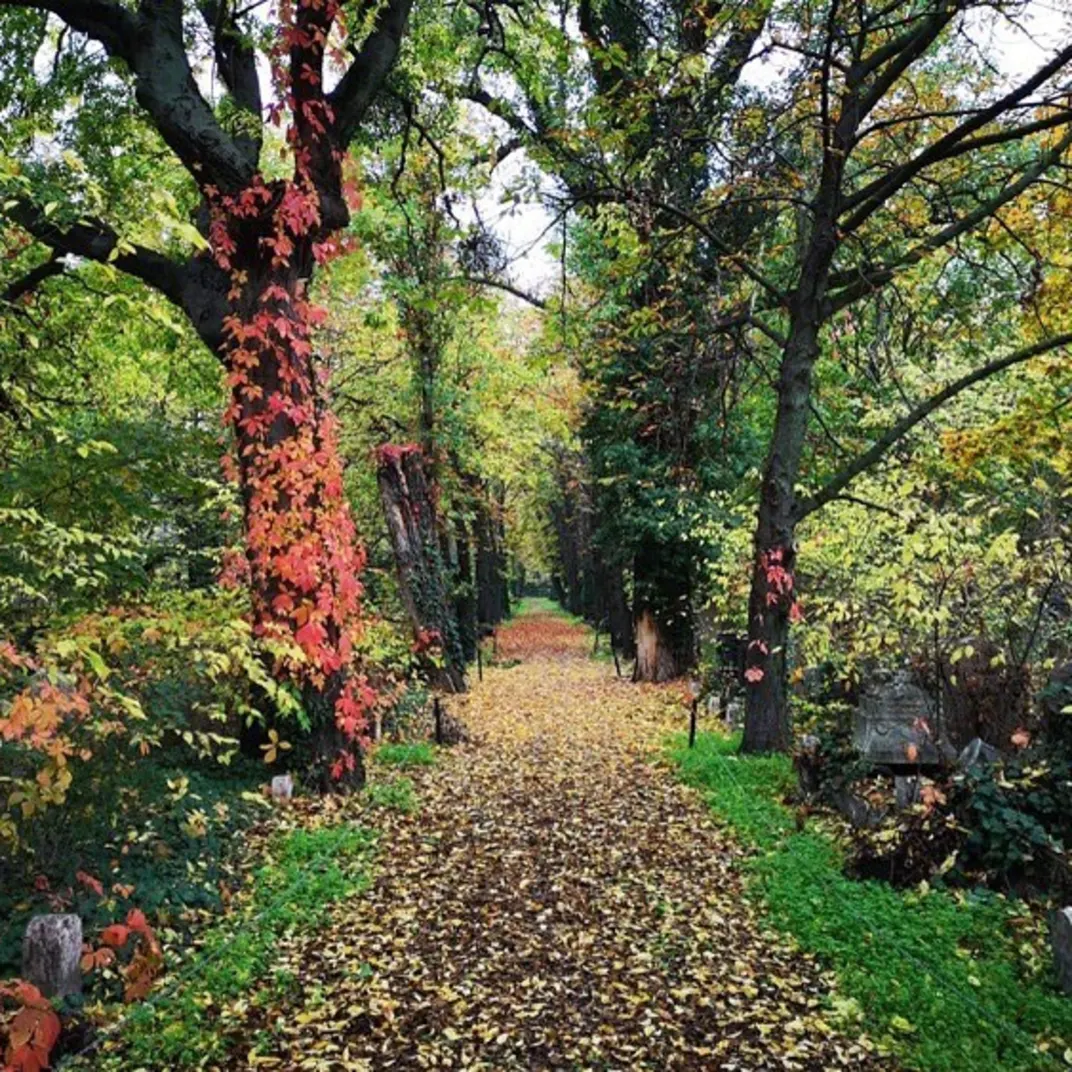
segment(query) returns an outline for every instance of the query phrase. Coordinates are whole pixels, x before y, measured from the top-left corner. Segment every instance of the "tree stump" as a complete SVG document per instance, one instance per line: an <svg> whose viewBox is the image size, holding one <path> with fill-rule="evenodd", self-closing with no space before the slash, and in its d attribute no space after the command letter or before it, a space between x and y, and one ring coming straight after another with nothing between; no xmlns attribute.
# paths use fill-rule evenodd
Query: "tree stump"
<svg viewBox="0 0 1072 1072"><path fill-rule="evenodd" d="M79 916L72 914L56 914L34 916L27 925L22 948L22 978L35 986L48 998L62 998L82 992L82 979L80 964L83 941L82 922Z"/></svg>

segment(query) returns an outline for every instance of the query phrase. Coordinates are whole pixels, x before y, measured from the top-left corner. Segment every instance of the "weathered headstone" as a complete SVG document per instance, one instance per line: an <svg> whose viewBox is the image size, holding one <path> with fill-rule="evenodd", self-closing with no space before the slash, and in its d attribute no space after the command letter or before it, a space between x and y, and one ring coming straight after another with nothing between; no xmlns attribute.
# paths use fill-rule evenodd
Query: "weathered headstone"
<svg viewBox="0 0 1072 1072"><path fill-rule="evenodd" d="M943 757L933 737L933 704L927 693L914 682L907 671L897 671L886 681L871 681L863 692L855 719L854 744L862 758L876 765L896 767L939 764Z"/></svg>
<svg viewBox="0 0 1072 1072"><path fill-rule="evenodd" d="M918 777L906 776L898 776L894 778L896 807L900 810L904 810L913 806L919 801L920 791L920 781Z"/></svg>
<svg viewBox="0 0 1072 1072"><path fill-rule="evenodd" d="M725 718L725 724L728 728L733 729L739 728L744 723L744 704L738 700L734 700L727 703Z"/></svg>
<svg viewBox="0 0 1072 1072"><path fill-rule="evenodd" d="M1067 907L1055 912L1051 925L1051 943L1055 970L1060 986L1065 993L1072 994L1072 907Z"/></svg>
<svg viewBox="0 0 1072 1072"><path fill-rule="evenodd" d="M271 785L271 794L274 800L288 800L292 799L294 786L292 776L288 774L273 777Z"/></svg>
<svg viewBox="0 0 1072 1072"><path fill-rule="evenodd" d="M1000 750L976 737L962 750L958 758L958 766L965 770L978 766L987 766L998 762L1001 757Z"/></svg>
<svg viewBox="0 0 1072 1072"><path fill-rule="evenodd" d="M885 816L885 811L880 808L874 808L865 800L848 790L844 789L832 795L831 801L836 810L846 817L853 827L860 829L870 829L879 826Z"/></svg>
<svg viewBox="0 0 1072 1072"><path fill-rule="evenodd" d="M62 998L82 992L82 977L80 967L83 939L81 918L75 914L37 915L30 920L24 936L22 950L22 977L35 986L48 998Z"/></svg>
<svg viewBox="0 0 1072 1072"><path fill-rule="evenodd" d="M821 781L819 771L819 754L820 742L818 737L809 734L803 736L794 755L794 765L798 778L798 786L801 797L807 799L819 791Z"/></svg>

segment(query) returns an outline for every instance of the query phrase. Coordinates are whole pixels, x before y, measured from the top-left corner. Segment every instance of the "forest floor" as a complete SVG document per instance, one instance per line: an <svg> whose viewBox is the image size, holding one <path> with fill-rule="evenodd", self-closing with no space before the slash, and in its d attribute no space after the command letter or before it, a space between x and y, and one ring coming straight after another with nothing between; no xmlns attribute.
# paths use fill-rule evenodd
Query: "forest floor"
<svg viewBox="0 0 1072 1072"><path fill-rule="evenodd" d="M698 793L679 784L667 767L654 762L670 731L682 729L686 709L680 688L631 686L590 653L591 633L561 617L539 609L521 614L499 632L497 660L469 695L450 704L470 730L471 742L439 753L434 764L410 770L419 806L381 812L379 849L368 890L337 905L323 928L281 940L278 963L302 983L266 1018L259 1001L250 1000L248 1030L234 1033L258 1043L233 1050L230 1067L301 1069L867 1069L881 1065L867 1040L844 1036L828 1022L831 980L811 961L762 928L743 892L738 864L744 852L716 825Z"/></svg>

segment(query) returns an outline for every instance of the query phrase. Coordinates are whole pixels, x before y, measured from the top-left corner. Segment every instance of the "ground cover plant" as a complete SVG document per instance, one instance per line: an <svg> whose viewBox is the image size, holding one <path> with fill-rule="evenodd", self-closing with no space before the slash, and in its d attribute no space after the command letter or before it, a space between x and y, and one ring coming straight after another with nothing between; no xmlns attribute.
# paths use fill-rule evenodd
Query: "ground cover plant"
<svg viewBox="0 0 1072 1072"><path fill-rule="evenodd" d="M1028 906L985 891L922 887L905 891L875 881L861 882L844 875L844 847L816 822L800 824L793 808L784 803L795 789L795 776L787 757L744 757L737 754L737 741L729 736L702 733L692 751L679 739L668 754L683 781L701 790L712 810L755 852L746 865L751 893L763 906L770 924L793 938L835 971L839 986L838 1014L860 1024L909 1067L940 1070L974 1067L1028 1070L1062 1066L1072 1033L1072 1009L1055 988L1045 942L1045 920Z"/></svg>

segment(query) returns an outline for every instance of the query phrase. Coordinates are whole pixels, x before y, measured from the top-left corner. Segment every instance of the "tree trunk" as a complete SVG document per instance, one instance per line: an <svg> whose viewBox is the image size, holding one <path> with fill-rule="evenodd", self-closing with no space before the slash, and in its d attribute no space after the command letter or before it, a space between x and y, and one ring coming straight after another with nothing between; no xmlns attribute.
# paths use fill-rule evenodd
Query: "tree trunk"
<svg viewBox="0 0 1072 1072"><path fill-rule="evenodd" d="M641 548L634 561L634 622L637 656L633 677L634 681L659 682L670 680L685 674L695 661L695 640L691 602L691 577L688 558L679 549L647 541Z"/></svg>
<svg viewBox="0 0 1072 1072"><path fill-rule="evenodd" d="M511 604L509 580L509 558L506 540L506 484L499 484L497 498L497 512L495 520L496 555L496 575L498 590L498 605L499 621L505 620L511 613Z"/></svg>
<svg viewBox="0 0 1072 1072"><path fill-rule="evenodd" d="M335 421L320 390L320 369L310 341L314 314L305 297L305 285L314 265L314 236L289 236L289 257L275 256L282 206L313 195L298 192L293 184L281 182L250 188L246 215L217 207L212 229L214 250L234 279L221 350L232 398L226 416L235 433L237 463L230 463L241 492L246 540L245 560L230 563L229 572L248 571L254 635L284 645L272 655L276 674L300 686L312 724L321 781L356 783L364 780L358 743L364 734L368 703L358 699L360 682L350 680L351 630L359 610L361 587L358 577L364 562L344 492Z"/></svg>
<svg viewBox="0 0 1072 1072"><path fill-rule="evenodd" d="M796 606L794 574L795 561L796 487L807 427L812 367L818 353L818 308L800 313L784 351L775 424L761 491L756 534L749 605L749 627L745 669L746 707L742 752L752 753L787 751L793 741L788 703L787 664L790 622Z"/></svg>
<svg viewBox="0 0 1072 1072"><path fill-rule="evenodd" d="M382 447L379 452L378 481L386 522L396 561L401 598L411 622L418 651L424 655L427 675L439 685L456 692L464 691L464 660L440 549L434 496L425 476L421 451L415 445ZM436 666L432 655L438 651L443 666Z"/></svg>
<svg viewBox="0 0 1072 1072"><path fill-rule="evenodd" d="M476 660L477 636L477 606L469 526L463 512L459 510L455 515L456 565L454 583L454 604L462 653L467 665Z"/></svg>
<svg viewBox="0 0 1072 1072"><path fill-rule="evenodd" d="M477 612L479 622L484 625L494 625L502 621L506 611L504 599L506 584L504 573L505 560L501 550L499 525L487 500L487 490L477 498L476 506L475 531L477 550L476 572L477 586Z"/></svg>
<svg viewBox="0 0 1072 1072"><path fill-rule="evenodd" d="M671 680L679 676L680 671L665 629L661 627L651 609L646 607L637 616L635 624L636 646L636 660L633 680L658 683Z"/></svg>
<svg viewBox="0 0 1072 1072"><path fill-rule="evenodd" d="M600 585L606 625L614 648L626 658L633 658L636 654L632 618L627 600L621 567L615 566L606 566L600 570Z"/></svg>

